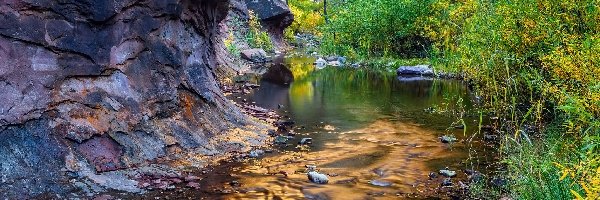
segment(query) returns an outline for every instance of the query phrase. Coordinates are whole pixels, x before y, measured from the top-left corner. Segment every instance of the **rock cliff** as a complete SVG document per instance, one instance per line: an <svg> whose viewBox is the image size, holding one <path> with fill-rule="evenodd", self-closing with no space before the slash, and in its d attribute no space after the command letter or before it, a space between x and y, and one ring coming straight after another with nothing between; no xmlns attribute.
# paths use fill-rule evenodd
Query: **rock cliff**
<svg viewBox="0 0 600 200"><path fill-rule="evenodd" d="M230 72L220 30L231 4L226 0L130 0L116 1L94 0L6 0L0 2L0 190L0 196L29 198L50 193L63 194L78 189L71 184L85 178L102 186L109 185L107 179L98 179L97 176L117 170L146 166L159 160L171 160L191 153L204 156L217 155L232 151L241 151L253 145L260 145L265 138L256 122L250 120L234 105L223 96L216 78Z"/></svg>

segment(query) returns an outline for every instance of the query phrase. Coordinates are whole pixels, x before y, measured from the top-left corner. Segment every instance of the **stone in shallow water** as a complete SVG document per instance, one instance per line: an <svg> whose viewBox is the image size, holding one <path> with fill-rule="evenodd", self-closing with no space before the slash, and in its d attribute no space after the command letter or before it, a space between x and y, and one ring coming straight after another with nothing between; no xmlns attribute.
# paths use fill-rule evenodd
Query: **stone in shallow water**
<svg viewBox="0 0 600 200"><path fill-rule="evenodd" d="M302 138L300 142L298 143L302 145L312 144L312 138Z"/></svg>
<svg viewBox="0 0 600 200"><path fill-rule="evenodd" d="M257 158L264 154L265 152L262 150L254 150L250 152L249 156L253 158Z"/></svg>
<svg viewBox="0 0 600 200"><path fill-rule="evenodd" d="M457 140L456 138L452 136L448 136L444 135L445 136L440 137L440 141L443 143L452 143L456 141Z"/></svg>
<svg viewBox="0 0 600 200"><path fill-rule="evenodd" d="M456 176L456 172L451 170L445 169L444 170L440 170L439 173L444 176L449 177L454 177Z"/></svg>
<svg viewBox="0 0 600 200"><path fill-rule="evenodd" d="M327 175L312 171L308 173L308 178L311 182L319 184L327 184L329 180L327 176Z"/></svg>
<svg viewBox="0 0 600 200"><path fill-rule="evenodd" d="M446 180L445 178L441 184L443 186L452 186L453 183L452 182L450 178L446 178Z"/></svg>
<svg viewBox="0 0 600 200"><path fill-rule="evenodd" d="M430 179L434 179L437 178L437 174L435 172L431 172L430 174L429 172L429 177Z"/></svg>
<svg viewBox="0 0 600 200"><path fill-rule="evenodd" d="M288 138L284 136L277 136L274 141L275 144L285 144L288 140Z"/></svg>
<svg viewBox="0 0 600 200"><path fill-rule="evenodd" d="M372 185L384 187L387 187L392 185L392 183L387 181L379 180L371 180L373 181L368 182Z"/></svg>

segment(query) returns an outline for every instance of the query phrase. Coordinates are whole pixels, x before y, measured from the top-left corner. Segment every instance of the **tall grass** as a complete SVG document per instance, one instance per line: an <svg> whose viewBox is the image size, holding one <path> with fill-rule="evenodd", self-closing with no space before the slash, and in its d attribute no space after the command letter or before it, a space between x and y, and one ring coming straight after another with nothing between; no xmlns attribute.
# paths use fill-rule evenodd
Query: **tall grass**
<svg viewBox="0 0 600 200"><path fill-rule="evenodd" d="M503 129L507 138L501 149L505 155L505 163L508 168L507 174L511 181L510 194L518 199L562 199L579 198L600 199L600 98L600 0L428 0L424 1L408 0L376 0L343 0L333 2L331 22L323 27L323 52L362 58L385 57L401 57L417 47L413 45L405 45L407 41L426 41L419 44L432 44L424 49L428 53L436 70L462 73L474 87L476 95L481 97L487 109L504 119ZM540 127L539 131L527 132L529 126Z"/></svg>

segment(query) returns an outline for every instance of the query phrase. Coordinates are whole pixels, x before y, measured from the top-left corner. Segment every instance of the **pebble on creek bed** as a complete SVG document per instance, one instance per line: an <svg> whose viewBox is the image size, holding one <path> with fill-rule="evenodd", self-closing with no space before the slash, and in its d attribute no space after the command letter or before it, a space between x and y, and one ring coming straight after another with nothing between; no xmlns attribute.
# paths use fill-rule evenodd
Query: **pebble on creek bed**
<svg viewBox="0 0 600 200"><path fill-rule="evenodd" d="M330 181L329 180L327 176L327 175L312 171L308 173L308 178L311 182L319 184L326 184Z"/></svg>

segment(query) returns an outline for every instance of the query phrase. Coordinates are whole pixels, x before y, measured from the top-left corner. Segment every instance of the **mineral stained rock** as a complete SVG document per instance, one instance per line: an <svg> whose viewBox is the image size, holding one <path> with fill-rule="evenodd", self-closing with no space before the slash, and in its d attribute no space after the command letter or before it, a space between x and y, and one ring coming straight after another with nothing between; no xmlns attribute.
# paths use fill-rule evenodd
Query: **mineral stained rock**
<svg viewBox="0 0 600 200"><path fill-rule="evenodd" d="M121 1L87 0L0 0L0 162L0 196L20 198L34 198L49 194L63 194L72 192L74 188L68 184L74 176L83 180L87 176L106 182L101 174L147 165L159 159L169 158L175 152L195 153L201 155L213 155L230 151L237 151L262 142L263 135L257 131L233 132L229 130L247 130L257 125L245 117L240 110L224 97L216 79L229 69L221 58L226 51L219 31L230 6L228 0L125 0Z"/></svg>

